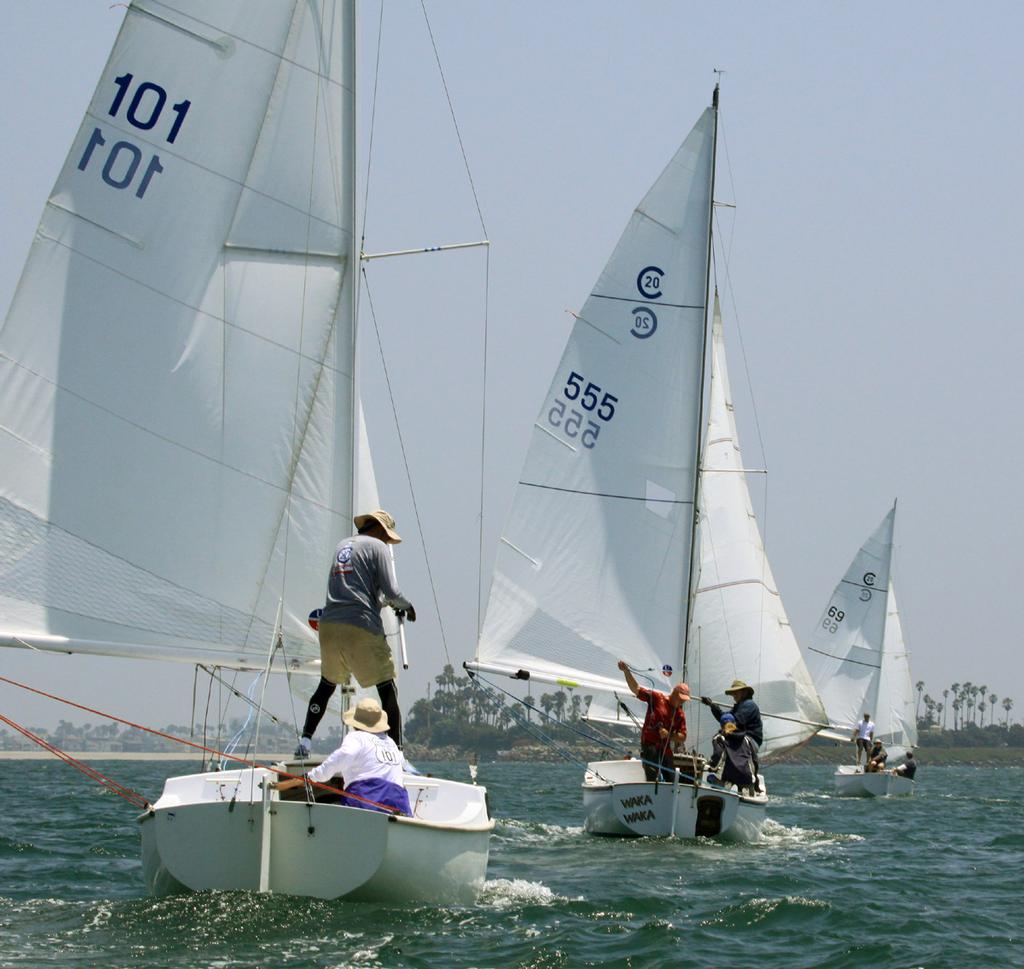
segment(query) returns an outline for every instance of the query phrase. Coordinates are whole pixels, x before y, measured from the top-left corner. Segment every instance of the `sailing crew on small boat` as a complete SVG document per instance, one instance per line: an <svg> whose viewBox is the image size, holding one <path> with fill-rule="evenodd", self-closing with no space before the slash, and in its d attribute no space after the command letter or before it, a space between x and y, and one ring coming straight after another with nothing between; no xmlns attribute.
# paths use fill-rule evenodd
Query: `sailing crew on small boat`
<svg viewBox="0 0 1024 969"><path fill-rule="evenodd" d="M905 777L909 780L913 780L916 774L917 764L913 751L907 751L905 755L905 762L893 769L893 775Z"/></svg>
<svg viewBox="0 0 1024 969"><path fill-rule="evenodd" d="M382 509L355 516L354 523L359 533L338 543L329 576L326 603L319 620L319 636L321 657L321 679L309 703L296 757L303 758L309 755L312 739L337 685L347 686L353 674L361 687L376 686L382 708L387 714L388 731L398 748L402 746L401 722L392 652L386 639L380 611L383 606L391 606L399 617L415 621L415 609L397 588L387 547L401 542L393 517Z"/></svg>
<svg viewBox="0 0 1024 969"><path fill-rule="evenodd" d="M872 741L874 737L875 723L871 721L869 712L865 712L862 720L855 727L851 738L856 740L857 756L857 766L860 767L861 755L862 751L866 762L869 756Z"/></svg>
<svg viewBox="0 0 1024 969"><path fill-rule="evenodd" d="M750 737L759 749L763 741L763 726L759 707L753 699L754 689L740 679L736 679L724 692L733 698L734 704L729 712L735 719L737 731ZM722 708L708 697L702 696L700 702L710 707L711 712L721 725L723 716Z"/></svg>
<svg viewBox="0 0 1024 969"><path fill-rule="evenodd" d="M412 815L407 791L402 784L404 756L388 733L390 719L378 701L364 696L355 707L343 714L343 720L352 730L348 732L341 745L321 763L307 772L306 777L318 783L326 783L336 775L342 775L347 792L360 798L341 798L344 805L388 813L382 806L394 808L407 816ZM304 778L290 778L277 783L278 792L305 785Z"/></svg>
<svg viewBox="0 0 1024 969"><path fill-rule="evenodd" d="M620 660L617 665L624 675L628 687L637 698L648 705L641 733L641 754L646 781L656 781L660 775L664 780L672 780L674 772L673 750L682 746L686 738L686 719L681 705L690 699L689 686L684 682L677 683L669 694L639 686L626 662Z"/></svg>
<svg viewBox="0 0 1024 969"><path fill-rule="evenodd" d="M865 772L878 772L884 770L888 755L880 739L875 739L871 748L865 768Z"/></svg>
<svg viewBox="0 0 1024 969"><path fill-rule="evenodd" d="M718 776L723 783L731 783L742 792L747 789L759 790L759 765L757 751L757 746L749 735L739 731L733 714L726 712L721 715L721 729L712 740L713 755L707 765L710 771L717 771Z"/></svg>

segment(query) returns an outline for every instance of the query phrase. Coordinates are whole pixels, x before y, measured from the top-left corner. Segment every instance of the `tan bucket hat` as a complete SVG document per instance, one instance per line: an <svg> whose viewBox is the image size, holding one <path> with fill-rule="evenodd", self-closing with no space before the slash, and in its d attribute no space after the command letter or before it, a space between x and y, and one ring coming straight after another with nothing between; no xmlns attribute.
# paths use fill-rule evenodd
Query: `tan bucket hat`
<svg viewBox="0 0 1024 969"><path fill-rule="evenodd" d="M382 710L380 703L375 699L366 697L358 701L355 707L343 713L342 718L345 724L353 728L371 733L381 733L386 731L389 726L387 714Z"/></svg>
<svg viewBox="0 0 1024 969"><path fill-rule="evenodd" d="M735 679L730 687L722 691L726 694L731 695L747 690L750 690L752 696L754 692L754 689L740 679Z"/></svg>
<svg viewBox="0 0 1024 969"><path fill-rule="evenodd" d="M396 523L393 517L385 511L380 509L358 515L354 518L354 523L357 529L361 529L372 520L377 522L384 530L391 544L399 544L402 540L395 529Z"/></svg>

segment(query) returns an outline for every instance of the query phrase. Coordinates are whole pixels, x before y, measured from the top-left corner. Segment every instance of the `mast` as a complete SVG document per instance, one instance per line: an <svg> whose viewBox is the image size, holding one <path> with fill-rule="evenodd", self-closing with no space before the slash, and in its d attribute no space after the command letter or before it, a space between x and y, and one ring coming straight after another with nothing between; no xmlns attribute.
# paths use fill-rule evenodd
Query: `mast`
<svg viewBox="0 0 1024 969"><path fill-rule="evenodd" d="M714 191L717 150L717 139L719 96L719 84L715 84L711 106L714 112L708 219L708 246L706 259L703 345L697 425L698 429L697 442L694 458L694 480L689 568L686 592L686 615L683 633L682 666L682 676L687 679L690 625L694 597L693 593L696 575L694 550L699 522L700 470L704 441L706 434L703 415L707 366L708 328L708 315L710 311L711 273L713 242Z"/></svg>
<svg viewBox="0 0 1024 969"><path fill-rule="evenodd" d="M358 297L360 289L361 255L362 243L358 233L356 172L357 168L357 155L356 142L358 101L357 90L358 67L357 62L357 17L356 0L344 0L343 13L346 25L344 58L348 69L345 79L351 104L347 109L343 101L342 112L343 154L342 158L343 182L348 210L349 251L347 257L350 286L345 309L351 320L351 344L344 349L350 359L352 376L350 388L348 442L350 458L349 491L346 512L350 528L356 511L355 505L359 474L359 393L357 376L358 344ZM339 356L342 352L340 345L337 350Z"/></svg>

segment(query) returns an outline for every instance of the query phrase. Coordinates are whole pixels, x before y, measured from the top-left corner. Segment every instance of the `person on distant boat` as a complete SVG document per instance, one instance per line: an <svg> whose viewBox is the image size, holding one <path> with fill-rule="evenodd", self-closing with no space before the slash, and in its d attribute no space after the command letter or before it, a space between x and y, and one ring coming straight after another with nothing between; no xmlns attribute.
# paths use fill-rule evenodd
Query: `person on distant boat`
<svg viewBox="0 0 1024 969"><path fill-rule="evenodd" d="M893 774L897 776L901 776L913 781L916 772L917 764L913 751L907 751L905 758L905 762L893 769Z"/></svg>
<svg viewBox="0 0 1024 969"><path fill-rule="evenodd" d="M376 686L382 707L387 713L390 735L398 747L402 746L401 721L392 653L386 639L380 611L383 606L391 606L399 617L416 621L415 609L397 588L387 546L401 543L393 517L382 509L356 516L354 522L359 534L338 543L329 576L326 604L318 621L321 659L321 679L309 702L301 737L294 756L301 759L309 755L312 739L337 685L347 686L353 674L361 687Z"/></svg>
<svg viewBox="0 0 1024 969"><path fill-rule="evenodd" d="M738 731L735 716L726 711L721 718L721 729L712 740L713 753L708 765L709 771L717 771L717 779L735 785L739 791L752 790L759 790L759 765L756 745L748 734Z"/></svg>
<svg viewBox="0 0 1024 969"><path fill-rule="evenodd" d="M857 767L860 766L862 751L865 756L865 762L867 761L874 735L875 725L873 721L871 721L869 713L865 712L862 721L858 722L850 738L856 740L857 762Z"/></svg>
<svg viewBox="0 0 1024 969"><path fill-rule="evenodd" d="M648 705L641 733L641 755L646 781L654 781L661 777L666 780L671 780L674 772L673 751L684 743L686 738L686 719L681 705L690 699L689 688L685 682L677 683L669 694L639 686L628 665L620 660L617 665L624 675L628 687L637 698Z"/></svg>
<svg viewBox="0 0 1024 969"><path fill-rule="evenodd" d="M724 692L733 698L734 704L729 712L734 717L737 731L749 736L759 748L763 742L763 726L759 707L753 699L754 689L741 680L737 679ZM708 697L701 696L701 702L709 707L716 719L722 724L723 710Z"/></svg>
<svg viewBox="0 0 1024 969"><path fill-rule="evenodd" d="M408 794L402 783L404 759L402 752L388 733L390 719L377 700L365 696L355 707L343 714L343 720L351 728L340 746L320 764L309 770L305 776L318 783L326 783L337 774L342 775L346 792L362 798L342 798L342 804L387 813L381 805L393 808L405 815L412 815ZM290 778L276 783L279 792L305 785L304 778Z"/></svg>
<svg viewBox="0 0 1024 969"><path fill-rule="evenodd" d="M875 739L868 755L868 759L865 768L865 772L878 772L884 770L885 765L888 755L880 739Z"/></svg>

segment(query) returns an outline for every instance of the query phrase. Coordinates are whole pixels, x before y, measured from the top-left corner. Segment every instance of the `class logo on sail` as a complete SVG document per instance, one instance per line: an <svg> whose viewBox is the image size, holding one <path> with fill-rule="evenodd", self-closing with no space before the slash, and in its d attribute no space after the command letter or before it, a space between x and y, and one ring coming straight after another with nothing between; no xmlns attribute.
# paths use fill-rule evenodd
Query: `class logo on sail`
<svg viewBox="0 0 1024 969"><path fill-rule="evenodd" d="M645 267L639 272L636 282L638 291L643 298L652 300L659 299L663 295L661 285L665 274L663 270L656 266L651 265ZM639 339L649 339L655 332L658 325L658 320L654 311L648 306L639 306L632 309L633 322L629 333Z"/></svg>

